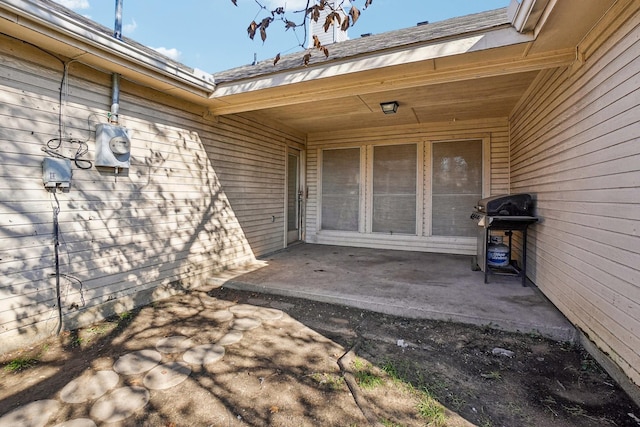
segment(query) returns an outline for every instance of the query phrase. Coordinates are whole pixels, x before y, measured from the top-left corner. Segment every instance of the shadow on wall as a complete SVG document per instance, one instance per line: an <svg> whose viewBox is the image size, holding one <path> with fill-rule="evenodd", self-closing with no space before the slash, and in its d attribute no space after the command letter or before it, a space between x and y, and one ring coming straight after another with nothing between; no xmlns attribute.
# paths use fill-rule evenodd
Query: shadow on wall
<svg viewBox="0 0 640 427"><path fill-rule="evenodd" d="M131 166L127 173L115 175L114 170L80 169L74 166L70 192L56 194L59 201L61 295L65 328L77 327L204 283L211 274L229 267L252 262L255 257L206 153L199 133L170 126L180 112L154 103L154 118L127 111L124 125L134 131ZM1 204L0 265L0 341L4 352L55 332L58 324L54 251L53 221L54 199L43 187L41 165L43 143L57 133L58 109L56 94L59 71L31 66L49 78L46 97L24 90L24 81L3 82L2 113L13 119L5 127L0 159L7 182ZM104 115L103 102L96 101L95 105L77 104L82 100L74 99L67 107L66 135L80 134L88 140L90 150L88 158L92 159L97 117ZM79 90L104 92L105 88L83 79ZM201 129L208 125L195 115L185 126ZM60 151L69 156L76 147L68 141L63 143Z"/></svg>

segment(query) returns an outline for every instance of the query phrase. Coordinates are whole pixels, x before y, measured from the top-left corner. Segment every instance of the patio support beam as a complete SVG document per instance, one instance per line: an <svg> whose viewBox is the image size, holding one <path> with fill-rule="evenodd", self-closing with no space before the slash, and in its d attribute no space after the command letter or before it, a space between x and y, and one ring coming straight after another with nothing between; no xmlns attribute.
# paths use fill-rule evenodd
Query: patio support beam
<svg viewBox="0 0 640 427"><path fill-rule="evenodd" d="M223 115L310 102L342 98L346 96L353 96L414 87L505 75L570 65L575 59L575 49L568 49L539 56L523 56L521 48L509 61L502 58L491 61L473 63L465 62L463 67L438 68L438 61L429 60L386 68L382 72L374 70L305 82L291 83L285 87L264 87L252 90L250 82L243 82L248 91L224 96L220 93L231 93L235 90L225 91L229 85L221 84L214 93L210 108L215 115ZM522 50L528 45L523 44ZM256 82L256 87L262 86Z"/></svg>

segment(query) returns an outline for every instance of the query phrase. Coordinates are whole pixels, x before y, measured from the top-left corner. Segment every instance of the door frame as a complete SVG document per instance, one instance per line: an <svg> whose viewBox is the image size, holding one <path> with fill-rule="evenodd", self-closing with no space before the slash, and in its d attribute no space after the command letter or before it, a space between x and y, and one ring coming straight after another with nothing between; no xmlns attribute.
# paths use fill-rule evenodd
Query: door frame
<svg viewBox="0 0 640 427"><path fill-rule="evenodd" d="M304 241L304 228L306 214L305 209L306 205L307 189L305 181L305 152L303 148L296 146L287 146L285 152L285 174L284 221L284 247L303 241ZM291 231L288 230L289 226L289 164L290 156L296 156L297 160L297 172L298 176L296 182L296 196L297 200L296 213L297 230Z"/></svg>

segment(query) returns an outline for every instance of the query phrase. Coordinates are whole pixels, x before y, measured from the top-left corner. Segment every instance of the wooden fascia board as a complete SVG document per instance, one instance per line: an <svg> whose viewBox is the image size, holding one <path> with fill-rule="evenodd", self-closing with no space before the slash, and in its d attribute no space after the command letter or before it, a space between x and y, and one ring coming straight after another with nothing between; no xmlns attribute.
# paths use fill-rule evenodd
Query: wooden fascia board
<svg viewBox="0 0 640 427"><path fill-rule="evenodd" d="M293 70L281 73L265 75L236 82L220 83L211 95L212 99L289 85L362 72L400 65L421 62L428 60L517 44L529 42L533 40L531 36L518 33L511 27L504 27L477 34L464 35L458 38L432 42L422 45L414 45L392 50L382 51L372 54L319 64L315 66Z"/></svg>
<svg viewBox="0 0 640 427"><path fill-rule="evenodd" d="M623 0L615 3L602 18L581 41L577 47L577 56L580 63L584 63L603 43L629 19L636 18L636 22L640 21L638 14L640 10L640 3L634 0Z"/></svg>
<svg viewBox="0 0 640 427"><path fill-rule="evenodd" d="M210 94L215 86L212 76L198 70L191 72L164 61L146 52L107 35L70 17L42 7L36 2L27 0L4 0L0 6L0 16L15 25L20 34L10 34L19 38L23 35L28 37L29 33L36 34L49 38L54 44L58 43L77 49L79 53L69 59L76 59L88 65L100 64L103 68L107 63L113 63L114 68L104 71L119 72L124 75L145 76L152 80L157 80L164 89L168 85L193 92L205 97Z"/></svg>
<svg viewBox="0 0 640 427"><path fill-rule="evenodd" d="M221 98L214 98L210 110L213 115L222 115L289 105L314 101L335 99L351 95L361 95L399 89L405 89L421 85L437 84L532 71L570 65L575 59L575 49L567 49L562 51L552 52L542 56L520 56L491 62L469 63L454 69L437 69L432 60L420 63L413 63L380 70L371 70L362 72L357 75L345 75L319 80L290 84L285 87L276 86L268 89Z"/></svg>

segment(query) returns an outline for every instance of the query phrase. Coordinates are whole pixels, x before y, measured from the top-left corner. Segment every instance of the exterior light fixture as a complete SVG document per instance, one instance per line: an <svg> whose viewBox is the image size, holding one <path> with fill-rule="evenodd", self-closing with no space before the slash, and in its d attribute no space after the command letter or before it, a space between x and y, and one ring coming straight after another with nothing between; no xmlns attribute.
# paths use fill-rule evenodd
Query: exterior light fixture
<svg viewBox="0 0 640 427"><path fill-rule="evenodd" d="M396 113L399 106L398 102L396 101L392 101L390 102L386 102L380 103L381 108L383 113L386 114L394 114Z"/></svg>

